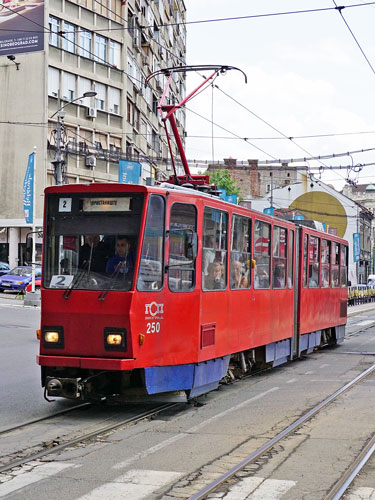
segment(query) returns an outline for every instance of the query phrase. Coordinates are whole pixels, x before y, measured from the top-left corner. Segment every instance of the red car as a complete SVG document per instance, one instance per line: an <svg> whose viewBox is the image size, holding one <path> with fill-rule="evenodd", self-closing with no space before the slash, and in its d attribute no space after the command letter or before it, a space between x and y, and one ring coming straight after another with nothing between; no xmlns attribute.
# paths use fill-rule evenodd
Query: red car
<svg viewBox="0 0 375 500"><path fill-rule="evenodd" d="M39 277L35 279L35 290L40 290L41 282L41 278ZM31 282L27 285L26 290L26 292L31 292L32 290L32 284Z"/></svg>

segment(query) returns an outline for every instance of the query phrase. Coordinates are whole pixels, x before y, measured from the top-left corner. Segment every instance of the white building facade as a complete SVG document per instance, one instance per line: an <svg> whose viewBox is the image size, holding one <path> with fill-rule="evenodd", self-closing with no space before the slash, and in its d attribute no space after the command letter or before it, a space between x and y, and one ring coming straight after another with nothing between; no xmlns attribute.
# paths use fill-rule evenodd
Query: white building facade
<svg viewBox="0 0 375 500"><path fill-rule="evenodd" d="M24 261L25 236L32 228L25 222L23 210L23 183L29 154L36 148L36 226L41 228L45 187L55 184L55 170L51 162L59 148L63 161L63 177L65 183L93 182L118 182L120 159L138 161L142 166L141 183L152 177L166 178L169 174L167 143L164 129L157 107L165 82L165 77L153 79L148 87L144 85L145 78L153 71L185 63L186 41L185 20L185 6L183 0L50 0L44 6L44 51L15 54L18 67L4 55L0 57L0 260L7 261L13 266ZM171 82L170 96L178 100L185 96L185 75L178 72ZM181 109L175 116L182 138L185 128L185 114ZM96 92L95 96L83 98L84 92ZM41 248L41 237L37 235L39 255ZM58 102L64 113L58 115ZM58 141L58 128L61 132L61 142Z"/></svg>

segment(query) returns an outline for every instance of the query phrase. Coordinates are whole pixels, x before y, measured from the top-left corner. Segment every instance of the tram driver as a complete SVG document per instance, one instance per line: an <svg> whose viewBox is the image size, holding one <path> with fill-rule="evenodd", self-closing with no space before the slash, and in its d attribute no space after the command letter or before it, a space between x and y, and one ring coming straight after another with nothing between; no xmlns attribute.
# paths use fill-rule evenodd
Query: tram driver
<svg viewBox="0 0 375 500"><path fill-rule="evenodd" d="M131 245L129 240L126 236L118 235L116 242L116 254L109 258L105 269L106 273L116 276L119 275L123 275L133 273L134 269L134 262L133 257L131 251Z"/></svg>
<svg viewBox="0 0 375 500"><path fill-rule="evenodd" d="M86 243L80 248L79 257L79 267L82 269L88 269L93 272L104 273L106 268L106 264L108 256L108 250L105 244L101 240L100 235L94 234L86 235Z"/></svg>

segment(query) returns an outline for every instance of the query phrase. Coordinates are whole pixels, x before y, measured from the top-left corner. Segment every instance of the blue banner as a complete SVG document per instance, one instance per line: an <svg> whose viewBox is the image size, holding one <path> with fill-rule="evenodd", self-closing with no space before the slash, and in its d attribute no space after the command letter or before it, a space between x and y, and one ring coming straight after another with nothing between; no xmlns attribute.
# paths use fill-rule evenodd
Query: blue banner
<svg viewBox="0 0 375 500"><path fill-rule="evenodd" d="M218 188L217 190L219 193L219 197L224 200L226 199L226 190L223 188Z"/></svg>
<svg viewBox="0 0 375 500"><path fill-rule="evenodd" d="M358 262L360 259L360 233L353 233L353 262Z"/></svg>
<svg viewBox="0 0 375 500"><path fill-rule="evenodd" d="M263 211L264 214L273 216L274 214L274 207L267 207L269 208L265 208Z"/></svg>
<svg viewBox="0 0 375 500"><path fill-rule="evenodd" d="M34 169L35 153L31 153L29 156L28 163L24 180L23 187L23 194L24 214L26 223L33 224L33 207L34 185Z"/></svg>
<svg viewBox="0 0 375 500"><path fill-rule="evenodd" d="M230 203L237 204L237 195L235 194L227 194L226 197L226 201Z"/></svg>
<svg viewBox="0 0 375 500"><path fill-rule="evenodd" d="M119 178L118 182L120 183L135 184L140 184L141 168L141 163L137 162L125 160L119 160Z"/></svg>

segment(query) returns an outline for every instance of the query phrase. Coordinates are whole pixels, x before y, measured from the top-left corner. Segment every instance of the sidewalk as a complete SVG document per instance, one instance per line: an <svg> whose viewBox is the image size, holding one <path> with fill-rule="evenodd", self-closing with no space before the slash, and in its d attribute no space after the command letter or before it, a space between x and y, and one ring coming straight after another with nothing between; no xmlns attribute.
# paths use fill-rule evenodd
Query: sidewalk
<svg viewBox="0 0 375 500"><path fill-rule="evenodd" d="M362 313L370 311L375 311L375 302L370 302L370 303L352 306L348 306L348 311L347 315L348 317L356 315Z"/></svg>

